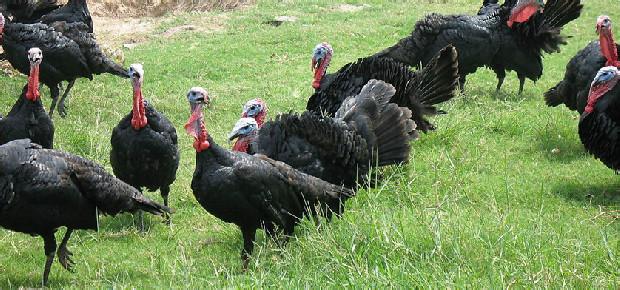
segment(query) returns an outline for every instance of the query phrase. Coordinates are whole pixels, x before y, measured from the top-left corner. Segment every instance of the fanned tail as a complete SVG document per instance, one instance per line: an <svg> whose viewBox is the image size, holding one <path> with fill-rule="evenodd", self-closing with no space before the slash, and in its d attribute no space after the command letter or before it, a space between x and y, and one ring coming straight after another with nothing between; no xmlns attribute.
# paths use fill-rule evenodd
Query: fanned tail
<svg viewBox="0 0 620 290"><path fill-rule="evenodd" d="M388 102L395 93L395 88L391 85L382 81L373 79L368 82L357 96L347 98L335 116L340 117L352 127L367 140L369 148L373 154L371 160L381 166L403 163L408 161L410 149L409 142L416 128L415 124L411 119L411 112L408 108L400 107L396 104Z"/></svg>
<svg viewBox="0 0 620 290"><path fill-rule="evenodd" d="M520 35L522 40L529 46L539 51L543 51L547 53L560 52L560 46L566 44L566 38L560 34L563 26L579 17L583 6L579 0L548 0L544 7L544 12L533 15L528 21L521 23L515 23L512 28L515 31ZM511 9L511 5L506 4L510 1L506 1L504 8L504 13L508 13L509 9Z"/></svg>
<svg viewBox="0 0 620 290"><path fill-rule="evenodd" d="M458 72L458 61L456 49L450 45L443 49L421 70L416 73L416 78L409 84L407 89L410 99L407 105L412 112L415 121L419 129L426 133L429 130L434 130L434 126L424 117L428 115L435 115L441 112L434 105L445 102L453 98L455 94L459 79Z"/></svg>

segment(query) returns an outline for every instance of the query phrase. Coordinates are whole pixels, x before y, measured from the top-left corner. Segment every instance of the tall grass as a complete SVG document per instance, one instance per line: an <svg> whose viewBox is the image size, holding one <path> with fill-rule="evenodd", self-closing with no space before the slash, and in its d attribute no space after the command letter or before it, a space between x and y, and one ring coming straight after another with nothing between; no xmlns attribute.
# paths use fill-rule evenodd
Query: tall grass
<svg viewBox="0 0 620 290"><path fill-rule="evenodd" d="M588 0L582 17L566 27L565 33L573 36L561 53L544 57L545 73L537 83L527 82L523 95L517 95L518 79L510 73L501 92L494 93L496 79L492 72L483 68L469 78L465 93L440 107L449 113L433 119L438 129L413 142L410 164L381 170L384 180L377 188L360 191L350 202L343 217L317 227L305 220L287 246L280 248L260 234L249 271L242 271L239 254L242 244L238 229L207 214L194 199L190 187L195 160L190 138L181 129L189 114L184 94L193 86L204 86L215 99L205 113L208 130L218 143L226 146L226 134L239 116L241 105L250 98L261 97L269 102L271 116L291 110L302 111L311 92L310 53L316 42L329 41L335 50L331 71L392 44L410 32L416 20L429 12L456 13L476 13L481 1L470 0L424 1L366 1L370 6L356 12L347 12L331 1L258 1L256 5L239 11L177 14L161 25L201 25L203 19L225 15L225 29L208 34L192 31L182 32L170 38L153 36L151 41L126 52L127 63L145 63L144 95L177 126L182 157L177 180L172 187L171 204L176 210L169 228L156 218L148 218L149 230L143 234L137 232L129 215L102 218L100 232L78 231L68 243L77 263L73 274L55 264L50 275L51 287L102 288L204 287L283 288L397 287L554 288L618 288L620 284L620 226L618 219L620 182L614 172L584 152L576 133L577 115L562 107L547 108L541 95L563 77L566 62L596 36L594 26L596 17L604 12L620 22L619 0ZM79 80L70 97L68 118L55 118L57 147L95 160L109 167L110 134L113 127L131 108L131 88L129 82L110 76L97 76L93 81ZM0 288L30 287L39 285L44 259L41 239L4 230L0 232ZM6 113L20 92L26 78L2 78L0 110ZM274 27L262 23L279 15L297 16L298 21ZM43 99L49 104L48 92L43 88ZM354 6L363 2L347 1Z"/></svg>

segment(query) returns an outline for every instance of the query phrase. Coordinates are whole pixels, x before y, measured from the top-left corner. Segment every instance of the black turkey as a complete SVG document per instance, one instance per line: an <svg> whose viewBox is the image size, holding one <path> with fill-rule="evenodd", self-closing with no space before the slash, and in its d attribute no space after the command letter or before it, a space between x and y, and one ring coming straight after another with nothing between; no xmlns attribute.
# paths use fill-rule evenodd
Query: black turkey
<svg viewBox="0 0 620 290"><path fill-rule="evenodd" d="M171 210L148 199L135 189L111 175L101 166L85 158L59 151L44 149L27 139L20 139L0 146L0 227L14 231L43 237L46 259L43 277L43 285L47 284L50 270L56 253L62 266L70 271L73 265L72 254L67 248L67 243L73 231L77 229L98 229L98 214L115 215L122 212L133 212L141 210L158 215L171 212ZM58 249L54 233L63 226L68 229Z"/></svg>
<svg viewBox="0 0 620 290"><path fill-rule="evenodd" d="M30 24L39 22L46 24L51 24L55 22L62 21L69 23L75 23L77 22L85 24L87 32L93 33L93 22L87 5L86 0L70 0L64 5L58 5L57 1L53 0L40 0L36 1L30 0L4 0L6 8L6 12L13 16L12 21L18 23Z"/></svg>
<svg viewBox="0 0 620 290"><path fill-rule="evenodd" d="M30 64L30 72L27 85L24 88L21 95L5 118L0 119L0 144L4 144L13 140L28 138L45 148L53 149L54 126L52 121L45 111L40 98L39 87L39 69L43 56L41 50L37 48L31 48L28 52L28 57Z"/></svg>
<svg viewBox="0 0 620 290"><path fill-rule="evenodd" d="M170 190L170 186L175 180L180 158L178 149L176 129L168 119L143 98L142 87L144 76L144 71L141 64L132 64L129 69L133 90L133 108L119 123L113 130L111 138L111 145L110 160L114 173L118 178L140 190L146 188L151 191L159 190L164 201L164 205L168 206L168 197Z"/></svg>
<svg viewBox="0 0 620 290"><path fill-rule="evenodd" d="M616 44L613 37L611 20L606 14L598 17L596 26L596 30L599 35L599 41L592 41L572 58L566 66L566 71L563 80L547 91L544 96L546 104L553 107L563 104L571 110L577 111L581 114L584 110L587 103L590 86L592 81L600 69L605 66L615 66L620 67L618 56L620 52L620 45Z"/></svg>
<svg viewBox="0 0 620 290"><path fill-rule="evenodd" d="M335 73L331 74L326 74L332 55L332 47L326 43L321 43L314 49L312 61L314 73L313 86L316 90L307 103L306 110L333 117L347 97L357 95L366 84L372 79L381 80L395 87L396 91L390 102L409 108L412 112L412 117L418 128L424 132L435 129L433 125L425 117L440 112L433 106L453 98L458 81L458 67L456 50L450 46L443 49L421 70L415 72L405 65L390 59L372 57L360 59L353 63L347 64Z"/></svg>
<svg viewBox="0 0 620 290"><path fill-rule="evenodd" d="M252 154L259 153L275 160L282 161L298 170L334 184L339 184L352 188L366 180L370 168L375 165L382 166L408 162L410 149L409 138L416 125L410 120L411 110L389 102L395 92L394 87L382 81L371 80L362 89L358 95L347 98L334 118L318 115L307 111L301 114L282 114L277 116L275 120L268 121L258 131L259 125L253 118L243 118L238 121L229 136L230 140L237 138L233 150ZM258 112L248 110L243 113L248 116L261 116Z"/></svg>
<svg viewBox="0 0 620 290"><path fill-rule="evenodd" d="M458 52L458 58L461 88L463 89L467 75L475 72L479 67L486 66L492 68L498 78L497 91L502 86L506 70L515 70L520 81L519 93L523 92L523 85L526 78L537 81L543 73L542 52L551 53L559 51L559 47L567 42L560 33L563 26L580 16L582 6L579 0L549 0L543 7L542 0L506 0L496 11L492 8L480 15L442 15L434 13L417 22L411 35L402 39L395 45L375 54L375 56L391 58L409 65L427 64L439 50L449 44L455 46Z"/></svg>
<svg viewBox="0 0 620 290"><path fill-rule="evenodd" d="M108 73L123 77L128 77L125 70L119 65L110 60L101 50L97 44L93 35L85 31L86 24L80 23L55 22L51 25L39 23L33 24L12 23L10 22L3 25L4 17L0 14L0 32L2 40L2 45L6 58L14 68L27 75L29 71L29 64L23 57L30 48L38 46L46 57L41 64L41 82L48 86L53 100L51 105L49 114L52 116L57 103L60 115L65 117L66 113L64 101L77 78L88 78L92 80L94 74ZM60 84L63 80L69 82L60 100Z"/></svg>
<svg viewBox="0 0 620 290"><path fill-rule="evenodd" d="M242 232L244 243L241 255L245 269L253 249L256 229L263 228L269 236L276 238L278 233L282 233L286 236L292 235L296 224L305 216L310 214L308 205L326 202L342 202L354 194L351 190L327 182L296 170L283 162L275 161L263 155L250 155L243 153L229 151L217 145L206 131L202 114L202 106L207 95L203 88L193 88L188 94L192 114L184 128L194 139L193 147L196 151L196 166L191 187L198 202L210 213L223 221L237 225Z"/></svg>
<svg viewBox="0 0 620 290"><path fill-rule="evenodd" d="M617 84L620 79L620 72L618 68L614 66L608 66L600 69L592 83L586 107L580 119L578 130L581 141L587 151L599 159L608 167L618 172L620 169L620 85Z"/></svg>

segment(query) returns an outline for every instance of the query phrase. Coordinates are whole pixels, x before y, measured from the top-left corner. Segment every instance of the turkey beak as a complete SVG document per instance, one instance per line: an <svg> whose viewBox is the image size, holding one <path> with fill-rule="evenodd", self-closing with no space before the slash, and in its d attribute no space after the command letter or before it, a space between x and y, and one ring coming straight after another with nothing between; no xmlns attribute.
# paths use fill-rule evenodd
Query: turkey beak
<svg viewBox="0 0 620 290"><path fill-rule="evenodd" d="M233 130L229 133L228 137L228 141L231 142L235 139L239 137L240 136L239 132L239 128L233 128Z"/></svg>
<svg viewBox="0 0 620 290"><path fill-rule="evenodd" d="M314 72L320 67L322 60L321 58L313 58L312 61L312 71Z"/></svg>

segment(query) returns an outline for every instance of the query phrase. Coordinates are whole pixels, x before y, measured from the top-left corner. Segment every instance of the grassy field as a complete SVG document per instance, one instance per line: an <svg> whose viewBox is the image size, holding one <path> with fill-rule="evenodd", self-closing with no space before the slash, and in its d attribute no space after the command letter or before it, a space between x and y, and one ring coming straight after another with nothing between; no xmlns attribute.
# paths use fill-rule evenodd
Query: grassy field
<svg viewBox="0 0 620 290"><path fill-rule="evenodd" d="M391 45L410 32L416 20L429 12L476 13L481 0L364 2L371 6L349 13L330 1L258 1L257 5L230 12L169 16L156 31L187 24L206 25L216 18L225 28L212 33L183 32L170 38L153 35L150 41L126 52L127 64L140 61L145 67L144 95L177 126L182 157L176 183L172 185L171 204L176 210L171 228L152 216L147 218L149 229L145 234L137 232L131 215L102 218L100 232L78 231L68 243L76 261L75 273L68 273L55 262L50 277L50 287L144 288L159 287L280 287L285 288L418 286L447 287L539 287L620 288L620 179L614 172L584 152L577 134L578 115L563 108L547 108L541 94L563 77L566 62L596 36L594 26L597 15L607 13L620 24L619 0L584 0L585 8L581 18L565 27L565 34L574 36L561 53L545 57L545 75L535 84L528 80L523 96L517 95L518 81L515 74L510 74L501 93L495 93L495 76L486 68L469 77L466 92L441 107L449 113L433 119L439 129L412 143L412 153L409 165L381 170L386 179L378 188L360 191L350 203L344 217L317 229L310 221L304 221L287 247L280 248L261 234L248 272L242 272L239 252L243 244L238 229L207 214L194 199L190 187L195 159L191 141L182 128L189 115L185 94L191 86L204 86L216 100L205 112L208 130L218 143L227 146L225 137L238 117L242 103L257 96L269 101L271 117L278 112L302 111L311 92L310 53L316 42L329 41L335 49L331 70ZM91 81L79 80L69 100L69 117L55 119L57 148L91 158L109 167L110 130L131 108L131 87L128 81L101 75ZM0 288L39 286L44 260L42 239L0 230ZM0 78L0 112L7 112L26 81L24 77ZM298 21L274 27L262 23L279 15L297 16ZM43 89L43 98L49 106L48 90ZM160 202L159 193L148 193Z"/></svg>

